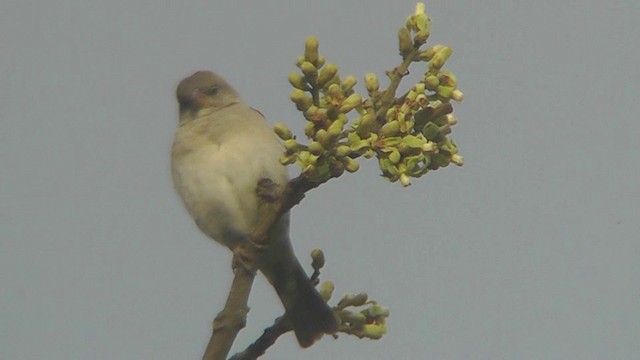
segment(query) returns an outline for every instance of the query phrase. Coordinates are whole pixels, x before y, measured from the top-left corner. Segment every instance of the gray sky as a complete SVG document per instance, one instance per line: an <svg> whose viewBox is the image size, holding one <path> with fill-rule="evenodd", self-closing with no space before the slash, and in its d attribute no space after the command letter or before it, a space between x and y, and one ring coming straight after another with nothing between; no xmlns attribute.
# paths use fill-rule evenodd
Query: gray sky
<svg viewBox="0 0 640 360"><path fill-rule="evenodd" d="M640 359L640 222L640 140L639 1L482 1L430 1L425 5L433 20L431 43L447 43L455 49L448 65L455 73L466 99L455 107L459 122L453 134L467 163L433 172L406 190L379 177L376 163L365 163L357 174L334 180L311 193L294 211L292 239L304 264L312 247L322 247L329 261L322 278L336 281L336 294L365 291L391 309L388 334L383 340L325 339L307 351L300 350L291 335L281 338L265 359L410 359ZM170 5L151 1L9 1L0 4L1 231L0 270L0 358L8 359L199 359L210 334L210 323L223 304L231 278L229 251L202 236L173 192L169 174L169 149L177 122L174 89L180 79L201 68L223 73L250 104L262 111L271 122L283 121L300 134L304 124L289 98L288 76L308 34L320 38L320 51L345 74L379 73L398 64L396 32L413 9L414 1L182 2ZM260 276L252 293L249 323L233 348L240 351L282 312L274 292Z"/></svg>

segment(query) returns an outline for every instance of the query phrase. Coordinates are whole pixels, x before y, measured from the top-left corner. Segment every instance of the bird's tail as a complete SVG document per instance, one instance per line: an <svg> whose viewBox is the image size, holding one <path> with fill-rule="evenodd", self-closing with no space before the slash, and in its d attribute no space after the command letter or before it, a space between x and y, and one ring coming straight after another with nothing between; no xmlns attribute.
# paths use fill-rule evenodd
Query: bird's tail
<svg viewBox="0 0 640 360"><path fill-rule="evenodd" d="M332 334L338 331L338 324L333 312L314 287L301 267L296 261L295 267L287 276L277 279L272 283L285 308L286 313L292 323L295 334L300 346L305 348L310 346L325 334Z"/></svg>

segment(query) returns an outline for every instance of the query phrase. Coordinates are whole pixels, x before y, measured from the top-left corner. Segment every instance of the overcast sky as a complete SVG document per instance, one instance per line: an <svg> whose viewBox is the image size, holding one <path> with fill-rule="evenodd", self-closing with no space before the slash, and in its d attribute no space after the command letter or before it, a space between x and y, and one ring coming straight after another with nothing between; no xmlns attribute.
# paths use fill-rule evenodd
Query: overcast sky
<svg viewBox="0 0 640 360"><path fill-rule="evenodd" d="M363 162L361 171L316 188L293 212L292 239L301 262L308 264L308 253L315 247L323 248L329 261L322 277L336 282L336 294L365 291L391 309L388 335L381 341L326 338L308 350L300 350L291 334L281 338L264 359L640 359L640 72L637 65L640 54L639 1L487 1L430 1L425 4L432 19L431 44L446 43L455 50L447 66L454 71L466 99L454 109L459 121L452 134L466 160L463 167L452 166L432 173L405 189L382 179L374 161ZM202 236L173 191L169 171L169 149L178 120L174 90L180 79L202 68L222 73L251 105L261 110L272 124L281 120L301 135L304 123L289 98L288 76L308 34L319 37L321 54L339 65L342 75L380 74L398 64L396 33L414 7L414 1L187 1L170 3L146 0L6 1L0 5L0 98L1 140L0 359L198 359L208 341L212 319L223 305L231 279L229 251ZM276 296L260 275L252 293L248 326L239 337L233 350L240 351L282 312Z"/></svg>

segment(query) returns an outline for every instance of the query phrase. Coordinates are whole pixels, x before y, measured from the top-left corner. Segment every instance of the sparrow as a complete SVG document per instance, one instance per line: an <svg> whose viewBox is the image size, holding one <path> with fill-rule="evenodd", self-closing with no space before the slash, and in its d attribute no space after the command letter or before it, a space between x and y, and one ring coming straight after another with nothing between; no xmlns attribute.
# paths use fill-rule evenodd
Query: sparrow
<svg viewBox="0 0 640 360"><path fill-rule="evenodd" d="M279 185L286 185L289 179L286 167L279 162L284 150L282 144L261 113L245 104L238 93L220 76L211 71L199 71L179 82L176 92L179 109L179 121L172 148L171 162L174 187L199 229L210 238L232 250L249 241L249 234L266 210L258 205L261 200L257 192L258 182L265 178ZM297 340L302 347L308 347L325 334L334 334L339 327L332 311L316 290L295 256L289 236L290 216L286 212L270 230L266 248L259 253L258 270L263 273L277 293L292 324Z"/></svg>

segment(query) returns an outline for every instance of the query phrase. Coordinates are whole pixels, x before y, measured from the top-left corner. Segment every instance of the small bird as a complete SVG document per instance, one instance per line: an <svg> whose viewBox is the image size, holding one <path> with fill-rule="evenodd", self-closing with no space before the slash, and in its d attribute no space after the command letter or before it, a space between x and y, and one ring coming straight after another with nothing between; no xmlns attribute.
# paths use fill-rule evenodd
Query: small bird
<svg viewBox="0 0 640 360"><path fill-rule="evenodd" d="M285 185L289 179L286 168L279 162L284 149L279 139L259 112L244 104L238 93L221 76L209 71L198 71L180 82L176 92L179 109L179 122L172 148L172 176L175 188L186 208L201 231L214 240L232 249L240 244L249 241L248 235L263 214L259 206L260 200L256 190L261 179L269 179L276 184ZM292 323L297 340L302 347L308 347L325 334L336 333L338 326L332 311L313 286L294 254L289 235L289 212L281 217L268 234L270 245L260 254L259 269L274 287Z"/></svg>

